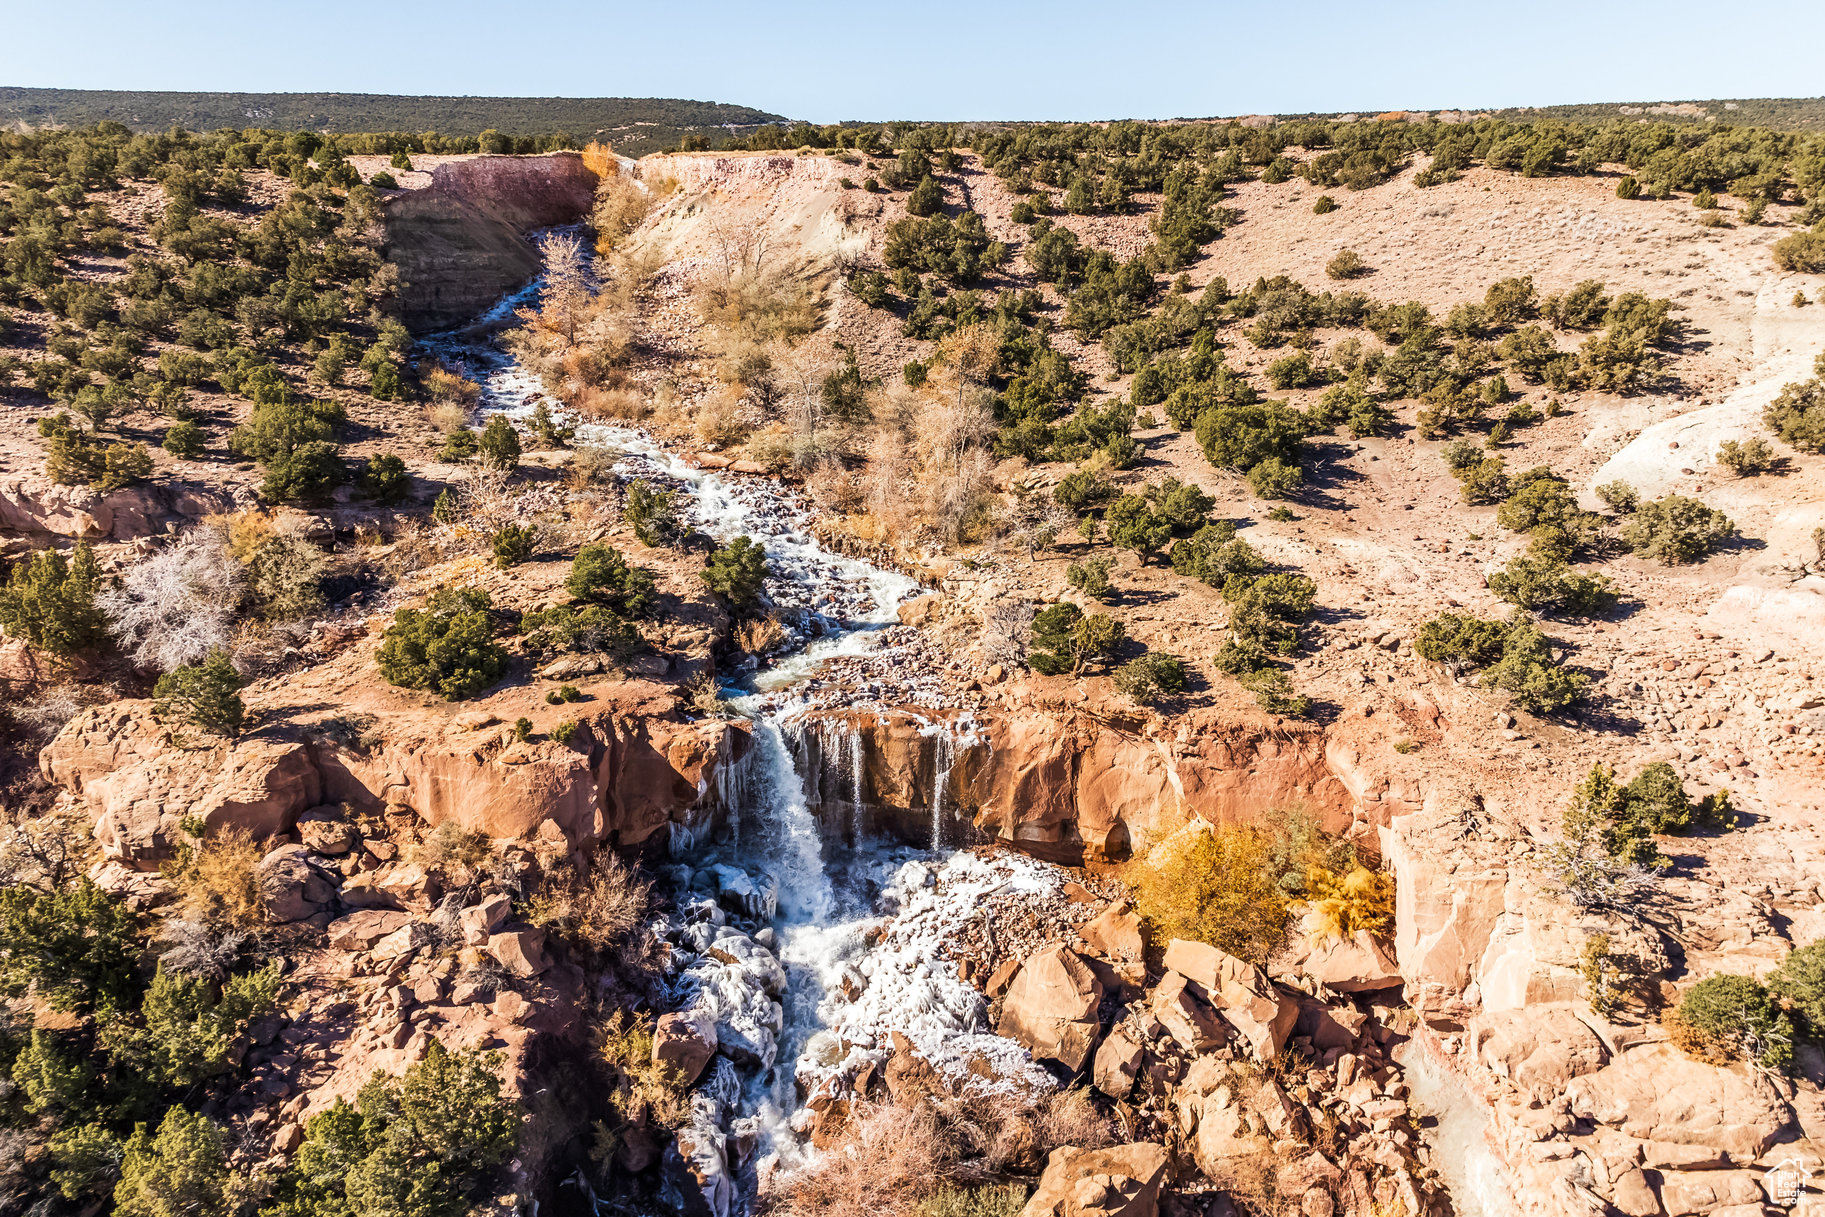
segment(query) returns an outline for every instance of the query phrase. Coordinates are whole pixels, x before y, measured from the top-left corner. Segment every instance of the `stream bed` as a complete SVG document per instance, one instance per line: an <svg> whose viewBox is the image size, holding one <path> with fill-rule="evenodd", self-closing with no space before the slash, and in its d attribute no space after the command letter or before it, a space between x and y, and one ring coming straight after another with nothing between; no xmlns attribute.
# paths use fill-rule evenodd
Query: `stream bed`
<svg viewBox="0 0 1825 1217"><path fill-rule="evenodd" d="M668 878L678 910L656 927L673 945L670 982L677 1008L713 1029L718 1049L692 1093L692 1121L677 1139L686 1171L717 1217L748 1212L764 1178L804 1167L817 1156L806 1135L810 1096L844 1097L858 1072L887 1062L898 1032L960 1087L1045 1089L1054 1083L1021 1046L991 1033L984 1000L939 951L947 938L976 918L991 894L1054 892L1065 880L1058 868L1015 855L990 857L940 848L944 771L936 779L932 849L866 840L856 832L827 832L809 808L799 758L809 753L844 756L860 808L860 737L806 750L803 689L832 658L864 653L897 618L897 606L921 590L917 580L833 551L817 540L809 510L773 480L697 468L635 427L593 424L574 418L501 346L477 337L537 300L537 281L494 306L470 331L434 336L424 345L483 386L477 413L523 420L541 404L576 430L573 443L612 449L623 477L650 479L686 492L686 523L722 543L746 535L768 551L766 594L788 630L785 654L723 687L731 708L751 722L755 746L739 767L720 778L728 823L713 841L676 838Z"/></svg>

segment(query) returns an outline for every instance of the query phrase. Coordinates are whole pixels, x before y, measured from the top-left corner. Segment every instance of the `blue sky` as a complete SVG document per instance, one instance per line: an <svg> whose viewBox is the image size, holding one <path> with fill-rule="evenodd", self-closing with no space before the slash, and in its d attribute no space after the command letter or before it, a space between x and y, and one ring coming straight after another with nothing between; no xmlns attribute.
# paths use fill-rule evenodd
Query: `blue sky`
<svg viewBox="0 0 1825 1217"><path fill-rule="evenodd" d="M131 0L16 0L0 20L0 85L256 92L327 91L466 95L665 96L735 102L814 121L893 118L1082 119L1523 105L1594 101L1825 95L1825 2L1722 3L1694 0L1617 3L1308 3L1018 2L835 3L512 3L324 0L311 5Z"/></svg>

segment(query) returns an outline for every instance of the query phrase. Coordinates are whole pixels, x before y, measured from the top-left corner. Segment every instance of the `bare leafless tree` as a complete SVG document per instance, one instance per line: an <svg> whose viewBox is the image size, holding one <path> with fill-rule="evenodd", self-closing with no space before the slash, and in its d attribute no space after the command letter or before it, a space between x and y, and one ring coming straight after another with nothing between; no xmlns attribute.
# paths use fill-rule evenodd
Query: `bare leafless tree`
<svg viewBox="0 0 1825 1217"><path fill-rule="evenodd" d="M563 232L548 235L541 245L545 266L541 298L546 315L563 334L568 345L574 345L578 319L585 310L592 292L593 284L582 240L574 233Z"/></svg>
<svg viewBox="0 0 1825 1217"><path fill-rule="evenodd" d="M230 552L223 529L203 524L184 533L176 543L126 569L118 586L99 593L95 599L111 630L139 667L165 672L196 661L229 642L246 581L241 565Z"/></svg>

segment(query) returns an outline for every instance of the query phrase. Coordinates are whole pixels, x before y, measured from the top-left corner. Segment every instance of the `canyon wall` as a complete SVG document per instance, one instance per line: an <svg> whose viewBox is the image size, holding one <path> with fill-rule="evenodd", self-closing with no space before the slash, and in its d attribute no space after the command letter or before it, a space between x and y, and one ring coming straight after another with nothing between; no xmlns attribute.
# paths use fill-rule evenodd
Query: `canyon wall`
<svg viewBox="0 0 1825 1217"><path fill-rule="evenodd" d="M1271 730L1211 713L1194 713L1171 732L1155 722L1104 717L1080 711L1016 710L978 718L911 707L817 712L807 717L797 742L809 802L831 835L882 832L919 845L991 840L1056 862L1119 861L1142 851L1195 817L1213 823L1250 818L1274 809L1298 807L1317 817L1327 829L1357 838L1372 852L1379 847L1372 832L1392 814L1418 806L1418 792L1361 771L1354 752L1330 740L1323 729L1298 723Z"/></svg>
<svg viewBox="0 0 1825 1217"><path fill-rule="evenodd" d="M535 229L576 222L588 214L599 178L575 151L535 156L479 156L438 164L427 187L390 193L383 199L384 242L381 254L399 270L399 317L415 334L461 325L538 274L539 255L525 235Z"/></svg>

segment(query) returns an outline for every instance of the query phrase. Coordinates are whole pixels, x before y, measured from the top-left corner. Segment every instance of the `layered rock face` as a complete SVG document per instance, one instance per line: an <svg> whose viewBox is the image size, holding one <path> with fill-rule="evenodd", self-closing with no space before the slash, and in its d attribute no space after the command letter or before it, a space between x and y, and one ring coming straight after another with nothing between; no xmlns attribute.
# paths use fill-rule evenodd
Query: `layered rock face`
<svg viewBox="0 0 1825 1217"><path fill-rule="evenodd" d="M1383 832L1384 855L1397 880L1396 952L1424 1049L1461 1073L1492 1111L1486 1134L1520 1214L1531 1216L1613 1211L1639 1217L1726 1212L1760 1216L1784 1186L1782 1171L1795 1156L1817 1163L1812 1144L1825 1133L1825 1111L1816 1082L1825 1061L1802 1044L1795 1078L1780 1078L1739 1063L1724 1068L1694 1060L1669 1042L1666 1028L1652 1016L1593 1010L1587 950L1596 935L1604 935L1615 984L1653 987L1657 977L1683 972L1764 974L1788 948L1780 927L1815 914L1685 880L1665 880L1670 892L1649 918L1575 910L1553 887L1529 833L1489 809L1455 810L1442 806L1395 818ZM1662 980L1655 1000L1671 1001L1675 988ZM1778 883L1778 872L1763 871L1764 883Z"/></svg>
<svg viewBox="0 0 1825 1217"><path fill-rule="evenodd" d="M356 742L335 739L332 723L285 724L254 730L234 742L194 748L175 747L153 717L150 701L121 701L83 711L40 754L44 777L79 798L93 816L105 856L135 869L150 869L170 855L182 821L194 816L211 831L233 826L262 838L293 830L300 814L322 803L409 810L431 826L449 822L497 840L557 833L569 846L667 847L672 833L695 831L714 809L718 776L745 756L752 742L740 723L688 723L632 690L618 703L604 700L582 715L571 745L515 740L512 727L485 713L458 716L453 720L396 715Z"/></svg>
<svg viewBox="0 0 1825 1217"><path fill-rule="evenodd" d="M1358 773L1351 753L1330 745L1321 729L1292 727L1270 732L1211 713L1190 714L1177 732L1082 712L1030 710L976 719L909 708L888 710L821 711L810 716L798 743L811 801L831 833L860 830L890 833L918 845L986 837L1051 861L1073 864L1089 859L1118 860L1139 852L1196 816L1212 823L1251 818L1271 809L1299 805L1333 831L1364 833L1415 797Z"/></svg>
<svg viewBox="0 0 1825 1217"><path fill-rule="evenodd" d="M438 164L428 187L389 195L382 206L385 231L383 256L398 267L400 317L411 331L423 333L458 325L480 313L505 293L526 283L538 273L541 259L524 235L537 228L575 222L590 209L598 179L576 152L560 152L539 156L480 156Z"/></svg>
<svg viewBox="0 0 1825 1217"><path fill-rule="evenodd" d="M0 479L0 530L29 535L48 534L86 540L127 540L155 533L167 520L189 521L232 510L238 505L227 490L175 484L150 484L129 487L102 494L82 486L59 485L40 473Z"/></svg>

